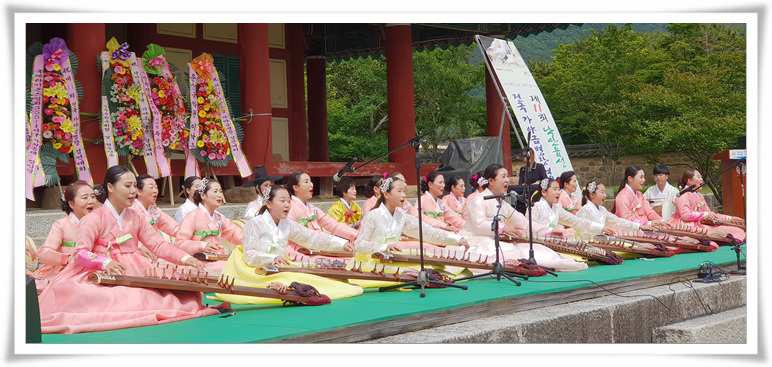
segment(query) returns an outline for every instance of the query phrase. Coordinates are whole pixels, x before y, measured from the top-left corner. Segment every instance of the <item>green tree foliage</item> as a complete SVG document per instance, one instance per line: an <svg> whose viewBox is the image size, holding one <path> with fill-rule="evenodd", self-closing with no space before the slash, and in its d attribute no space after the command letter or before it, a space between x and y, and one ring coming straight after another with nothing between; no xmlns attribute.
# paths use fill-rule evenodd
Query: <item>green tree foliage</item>
<svg viewBox="0 0 772 367"><path fill-rule="evenodd" d="M425 50L413 53L416 115L416 129L421 133L436 129L436 133L426 136L424 147L431 156L433 161L437 161L442 153L438 148L439 144L450 140L483 135L487 132L486 100L484 96L472 96L471 90L484 83L485 73L485 64L473 65L466 60L472 56L476 45L462 46Z"/></svg>
<svg viewBox="0 0 772 367"><path fill-rule="evenodd" d="M702 172L705 178L718 174L718 162L712 159L713 155L731 147L745 131L745 35L741 26L724 24L671 24L668 28L669 33L638 33L629 25L620 28L613 24L598 32L590 31L587 37L572 44L558 46L553 63L533 62L529 64L567 144L594 143L600 146L607 174L606 184L615 184L618 173L615 165L622 154L647 154L653 157L668 151L683 152L691 161L692 167ZM721 201L720 182L718 178L708 186Z"/></svg>
<svg viewBox="0 0 772 367"><path fill-rule="evenodd" d="M352 157L367 158L376 157L388 151L387 128L388 124L386 66L384 58L368 57L327 63L328 105L328 122L330 157L331 161L349 161Z"/></svg>
<svg viewBox="0 0 772 367"><path fill-rule="evenodd" d="M484 96L470 92L484 84L484 64L477 62L475 66L467 60L473 56L474 45L425 50L414 53L414 75L416 114L416 129L421 132L437 129L436 133L428 137L424 147L436 161L441 153L437 146L446 140L482 135L486 133L486 113ZM327 70L328 94L328 119L330 150L330 159L334 161L348 161L351 157L372 158L388 151L388 116L386 70L385 57L368 57L328 63Z"/></svg>

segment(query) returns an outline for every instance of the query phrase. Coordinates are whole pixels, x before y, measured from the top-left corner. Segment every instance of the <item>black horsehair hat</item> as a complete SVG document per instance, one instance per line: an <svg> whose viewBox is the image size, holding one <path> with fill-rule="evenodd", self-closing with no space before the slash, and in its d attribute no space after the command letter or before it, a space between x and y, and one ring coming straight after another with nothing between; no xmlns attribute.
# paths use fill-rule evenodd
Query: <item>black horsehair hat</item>
<svg viewBox="0 0 772 367"><path fill-rule="evenodd" d="M279 180L283 178L282 176L269 176L266 168L263 164L253 169L254 176L254 180L242 184L242 187L249 187L262 185L261 184L266 181L270 181L274 182Z"/></svg>

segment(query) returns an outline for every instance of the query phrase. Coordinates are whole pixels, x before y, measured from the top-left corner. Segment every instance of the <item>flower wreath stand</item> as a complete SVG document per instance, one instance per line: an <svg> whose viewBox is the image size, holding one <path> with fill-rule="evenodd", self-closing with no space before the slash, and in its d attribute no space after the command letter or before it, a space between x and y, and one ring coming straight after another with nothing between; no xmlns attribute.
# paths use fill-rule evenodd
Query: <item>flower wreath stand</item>
<svg viewBox="0 0 772 367"><path fill-rule="evenodd" d="M33 188L44 184L50 187L57 185L62 196L61 180L56 169L56 160L68 163L72 152L78 177L93 186L92 179L80 129L80 115L78 101L82 94L82 87L74 76L77 71L78 59L67 47L64 40L60 38L52 38L48 44L34 43L27 50L27 114L26 139L27 151L25 164L26 184L26 197L34 201Z"/></svg>
<svg viewBox="0 0 772 367"><path fill-rule="evenodd" d="M191 166L197 161L205 164L205 171L203 175L211 174L216 180L213 167L225 167L230 160L234 160L242 177L251 175L252 171L244 155L239 142L240 125L234 125L222 87L222 78L215 68L212 56L204 53L189 62L190 109L191 113L189 131L188 154L186 166Z"/></svg>

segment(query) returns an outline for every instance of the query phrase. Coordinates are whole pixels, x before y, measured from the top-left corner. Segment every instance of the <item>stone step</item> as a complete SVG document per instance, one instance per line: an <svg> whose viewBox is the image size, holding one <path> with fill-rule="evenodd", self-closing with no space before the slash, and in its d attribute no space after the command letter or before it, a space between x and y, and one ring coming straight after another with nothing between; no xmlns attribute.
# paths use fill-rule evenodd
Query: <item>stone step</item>
<svg viewBox="0 0 772 367"><path fill-rule="evenodd" d="M370 340L365 343L398 343L402 344L417 343L652 343L654 329L707 314L699 300L716 312L720 312L745 306L746 300L746 280L744 276L734 276L720 283L692 283L689 288L679 279L675 279L671 284L622 293L608 296L490 317Z"/></svg>
<svg viewBox="0 0 772 367"><path fill-rule="evenodd" d="M673 324L656 328L653 334L653 343L683 343L706 344L745 344L747 341L747 308L744 306L706 316L694 318Z"/></svg>

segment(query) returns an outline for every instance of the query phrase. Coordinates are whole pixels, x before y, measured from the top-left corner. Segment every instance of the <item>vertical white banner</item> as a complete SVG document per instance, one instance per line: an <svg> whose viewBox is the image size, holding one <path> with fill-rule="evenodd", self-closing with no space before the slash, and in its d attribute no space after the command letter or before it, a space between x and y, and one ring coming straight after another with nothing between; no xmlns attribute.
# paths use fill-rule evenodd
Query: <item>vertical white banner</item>
<svg viewBox="0 0 772 367"><path fill-rule="evenodd" d="M536 162L543 164L548 175L553 178L559 177L562 172L574 170L571 163L559 132L545 100L537 84L523 59L512 42L481 36L477 36L487 63L502 88L501 92L508 100L521 131L526 138L531 132L531 139L530 146L534 149Z"/></svg>

